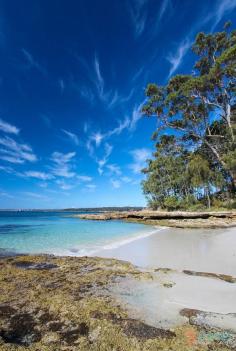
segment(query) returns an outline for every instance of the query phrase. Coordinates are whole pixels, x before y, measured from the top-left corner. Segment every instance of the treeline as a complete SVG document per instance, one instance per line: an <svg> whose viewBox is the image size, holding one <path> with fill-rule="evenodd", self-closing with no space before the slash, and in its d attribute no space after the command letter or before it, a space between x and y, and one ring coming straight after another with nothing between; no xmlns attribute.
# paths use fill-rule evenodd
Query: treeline
<svg viewBox="0 0 236 351"><path fill-rule="evenodd" d="M156 151L146 167L143 171L146 175L146 179L143 183L143 190L152 208L163 208L171 210L180 209L200 209L206 207L235 207L236 181L236 48L236 30L230 30L230 23L226 23L224 31L211 34L199 33L192 48L194 53L198 56L191 75L177 75L171 78L166 86L159 86L153 83L148 85L146 91L147 101L143 109L143 113L148 116L155 116L157 120L157 129L152 137L156 142Z"/></svg>

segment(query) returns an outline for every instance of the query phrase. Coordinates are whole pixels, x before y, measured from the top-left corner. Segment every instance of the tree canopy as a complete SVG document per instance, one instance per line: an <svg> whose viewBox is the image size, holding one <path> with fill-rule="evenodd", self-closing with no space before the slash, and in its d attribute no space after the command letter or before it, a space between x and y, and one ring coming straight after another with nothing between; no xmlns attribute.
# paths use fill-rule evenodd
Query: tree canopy
<svg viewBox="0 0 236 351"><path fill-rule="evenodd" d="M177 75L171 78L164 87L153 83L148 84L146 91L147 101L143 108L143 114L157 118L157 129L152 137L156 140L156 152L153 160L149 160L148 166L144 171L148 177L143 184L144 192L147 196L151 205L155 207L174 208L188 207L190 203L196 205L200 204L210 207L212 198L216 199L219 194L223 198L231 199L235 197L236 183L236 78L236 31L228 29L230 24L226 24L224 31L211 34L199 33L192 47L193 52L197 55L197 60L190 75Z"/></svg>

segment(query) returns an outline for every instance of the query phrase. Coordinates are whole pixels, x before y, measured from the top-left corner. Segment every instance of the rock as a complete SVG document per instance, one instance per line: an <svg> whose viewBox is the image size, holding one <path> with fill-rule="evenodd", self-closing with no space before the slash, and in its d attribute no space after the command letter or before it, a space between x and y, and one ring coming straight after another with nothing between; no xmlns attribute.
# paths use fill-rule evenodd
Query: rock
<svg viewBox="0 0 236 351"><path fill-rule="evenodd" d="M93 343L97 340L99 336L101 331L101 327L100 326L98 327L89 333L88 337L89 341Z"/></svg>
<svg viewBox="0 0 236 351"><path fill-rule="evenodd" d="M48 332L50 333L46 333L43 337L41 341L42 343L46 345L55 344L59 342L60 342L60 338L58 334L54 332Z"/></svg>
<svg viewBox="0 0 236 351"><path fill-rule="evenodd" d="M120 323L124 332L127 336L135 337L139 339L144 339L144 340L148 339L159 338L172 338L176 337L176 335L173 331L158 328L148 325L140 321L133 319L124 319L120 321Z"/></svg>
<svg viewBox="0 0 236 351"><path fill-rule="evenodd" d="M236 283L236 278L229 275L221 274L212 273L204 272L199 272L188 270L183 270L183 273L188 274L186 275L198 276L212 278L218 279L231 283Z"/></svg>
<svg viewBox="0 0 236 351"><path fill-rule="evenodd" d="M166 288L171 288L176 284L174 282L170 282L168 283L163 283L163 286Z"/></svg>
<svg viewBox="0 0 236 351"><path fill-rule="evenodd" d="M27 261L19 261L13 264L18 268L34 270L47 270L51 269L58 268L58 265L50 263L44 262L40 263L36 263Z"/></svg>
<svg viewBox="0 0 236 351"><path fill-rule="evenodd" d="M26 313L17 313L11 317L9 323L6 323L0 331L0 335L5 342L5 343L9 343L21 345L29 345L40 340L41 336L40 332L35 328L36 324L34 318L30 314Z"/></svg>
<svg viewBox="0 0 236 351"><path fill-rule="evenodd" d="M92 220L107 220L120 219L128 221L144 223L154 225L175 227L184 228L216 228L236 226L236 211L229 211L213 212L209 211L201 212L173 211L174 212L160 211L143 210L141 211L125 211L94 214L87 214L73 215L73 216L81 219Z"/></svg>

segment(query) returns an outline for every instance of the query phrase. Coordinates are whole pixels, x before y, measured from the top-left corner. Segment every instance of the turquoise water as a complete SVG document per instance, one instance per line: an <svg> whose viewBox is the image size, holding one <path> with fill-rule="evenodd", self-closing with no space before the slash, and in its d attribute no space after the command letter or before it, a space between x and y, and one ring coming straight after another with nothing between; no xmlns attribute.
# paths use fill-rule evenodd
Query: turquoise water
<svg viewBox="0 0 236 351"><path fill-rule="evenodd" d="M6 252L27 253L49 253L59 255L73 255L77 256L93 254L102 249L106 249L114 248L143 236L149 235L153 232L153 228L139 224L131 223L126 223L119 221L88 221L75 218L69 217L74 212L36 212L32 211L22 212L4 212L0 212L0 246L1 252L8 251Z"/></svg>

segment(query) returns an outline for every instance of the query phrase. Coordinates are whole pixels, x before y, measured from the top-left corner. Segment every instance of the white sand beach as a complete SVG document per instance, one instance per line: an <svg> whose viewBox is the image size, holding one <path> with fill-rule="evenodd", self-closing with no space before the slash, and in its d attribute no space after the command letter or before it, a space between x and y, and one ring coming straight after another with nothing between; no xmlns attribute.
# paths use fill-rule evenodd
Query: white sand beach
<svg viewBox="0 0 236 351"><path fill-rule="evenodd" d="M183 324L188 320L179 314L183 308L200 310L204 313L204 317L198 315L193 323L201 324L236 332L236 283L223 280L215 276L196 276L185 274L183 270L229 275L236 278L236 228L203 230L177 229L162 229L151 236L131 242L116 249L99 251L99 256L116 258L129 261L152 274L152 279L148 281L138 281L134 279L120 279L118 284L111 287L111 291L121 303L123 303L133 316L138 316L146 322L152 325L168 328ZM171 270L158 270L158 268L168 268Z"/></svg>
<svg viewBox="0 0 236 351"><path fill-rule="evenodd" d="M96 252L96 256L108 257L112 257L123 260L127 260L140 267L145 268L159 268L161 267L175 269L181 271L185 269L204 272L227 274L236 276L236 228L216 229L188 229L168 228L166 229L158 230L152 235L137 240L114 249L108 249Z"/></svg>

